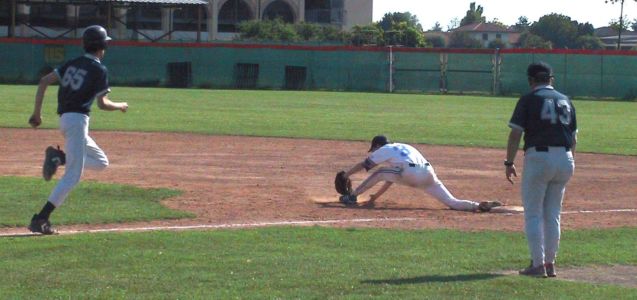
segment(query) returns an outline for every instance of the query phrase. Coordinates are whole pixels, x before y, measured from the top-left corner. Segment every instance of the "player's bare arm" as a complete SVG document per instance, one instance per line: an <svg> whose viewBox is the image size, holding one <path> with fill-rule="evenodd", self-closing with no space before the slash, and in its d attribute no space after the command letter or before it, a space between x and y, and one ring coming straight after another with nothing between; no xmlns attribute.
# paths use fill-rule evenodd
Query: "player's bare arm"
<svg viewBox="0 0 637 300"><path fill-rule="evenodd" d="M512 176L517 177L516 169L514 163L515 159L519 146L523 132L518 129L512 129L509 135L507 149L507 157L505 163L505 172L507 180L512 184L513 184Z"/></svg>
<svg viewBox="0 0 637 300"><path fill-rule="evenodd" d="M354 166L348 171L347 171L345 175L346 177L350 177L350 176L359 172L365 169L364 162L360 162Z"/></svg>
<svg viewBox="0 0 637 300"><path fill-rule="evenodd" d="M98 107L103 110L108 111L112 111L119 110L123 112L126 112L128 108L128 104L125 102L114 102L109 99L105 94L104 96L98 97L97 100Z"/></svg>
<svg viewBox="0 0 637 300"><path fill-rule="evenodd" d="M58 77L55 72L51 72L41 78L39 82L38 87L35 98L34 110L28 122L33 128L37 128L42 123L41 114L41 110L44 98L45 93L48 86L58 81Z"/></svg>

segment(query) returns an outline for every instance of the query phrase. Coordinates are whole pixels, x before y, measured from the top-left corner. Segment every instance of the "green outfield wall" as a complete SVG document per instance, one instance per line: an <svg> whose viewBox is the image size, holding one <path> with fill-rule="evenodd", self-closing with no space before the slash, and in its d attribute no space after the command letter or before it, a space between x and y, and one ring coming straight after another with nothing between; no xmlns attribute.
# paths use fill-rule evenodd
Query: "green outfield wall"
<svg viewBox="0 0 637 300"><path fill-rule="evenodd" d="M518 95L528 90L525 74L526 65L535 61L545 61L553 66L558 88L572 97L631 98L637 97L637 51L529 50L501 50L422 49L385 47L312 46L227 43L146 43L118 41L111 44L104 62L109 70L111 84L116 85L169 86L184 87L330 90L361 91L379 92L476 93L499 95ZM13 39L0 39L0 82L33 83L43 74L67 60L82 54L78 41L61 40Z"/></svg>

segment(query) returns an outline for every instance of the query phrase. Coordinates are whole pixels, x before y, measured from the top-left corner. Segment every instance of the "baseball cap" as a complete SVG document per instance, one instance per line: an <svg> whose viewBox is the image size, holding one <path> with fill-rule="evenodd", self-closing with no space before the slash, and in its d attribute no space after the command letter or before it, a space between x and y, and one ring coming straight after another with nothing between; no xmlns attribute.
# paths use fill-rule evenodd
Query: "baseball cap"
<svg viewBox="0 0 637 300"><path fill-rule="evenodd" d="M376 146L381 146L385 145L389 143L389 141L386 136L382 135L377 135L372 139L370 148L368 152L372 152L373 148L378 147Z"/></svg>
<svg viewBox="0 0 637 300"><path fill-rule="evenodd" d="M544 62L537 62L529 65L527 69L527 76L535 79L541 81L548 81L552 76L553 78L553 74L551 66Z"/></svg>

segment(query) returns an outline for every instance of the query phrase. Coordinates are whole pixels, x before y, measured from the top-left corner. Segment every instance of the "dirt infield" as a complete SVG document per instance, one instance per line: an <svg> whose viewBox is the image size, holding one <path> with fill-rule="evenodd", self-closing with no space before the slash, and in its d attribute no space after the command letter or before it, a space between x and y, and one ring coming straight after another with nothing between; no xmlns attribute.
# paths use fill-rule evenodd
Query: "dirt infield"
<svg viewBox="0 0 637 300"><path fill-rule="evenodd" d="M205 224L241 224L275 222L344 220L324 223L330 226L358 226L392 228L449 228L467 230L497 230L522 231L522 214L480 214L452 211L423 192L403 187L394 187L374 207L346 208L337 203L315 204L311 199L336 197L333 187L334 173L364 159L369 145L365 142L353 142L251 137L212 136L184 134L110 132L93 132L92 136L108 155L112 165L102 173L86 171L85 179L147 187L164 187L184 190L184 195L164 201L168 207L195 213L196 219L117 225L93 225L87 228L100 228L154 226L181 226ZM568 186L564 206L563 229L637 226L637 157L585 154L577 154L575 176ZM506 150L462 147L416 145L432 163L439 177L457 198L479 200L498 200L511 205L521 206L519 184L511 185L504 178L503 160ZM63 139L57 130L0 129L0 175L40 176L43 149L48 145L62 143ZM366 175L358 173L353 183L358 184ZM521 152L518 158L518 170L522 169ZM2 229L1 233L25 229ZM60 229L73 230L79 226L68 226ZM352 219L369 220L364 222L347 222Z"/></svg>

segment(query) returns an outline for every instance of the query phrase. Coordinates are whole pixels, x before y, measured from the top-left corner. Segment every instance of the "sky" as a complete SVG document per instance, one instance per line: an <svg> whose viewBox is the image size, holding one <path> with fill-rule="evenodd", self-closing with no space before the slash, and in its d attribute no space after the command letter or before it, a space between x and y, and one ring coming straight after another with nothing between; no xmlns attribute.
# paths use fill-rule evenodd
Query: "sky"
<svg viewBox="0 0 637 300"><path fill-rule="evenodd" d="M526 16L530 23L537 21L540 17L552 13L563 14L580 23L591 23L595 28L607 26L612 19L619 20L621 5L607 3L603 0L531 0L527 1L519 0L444 0L438 1L428 0L373 0L373 21L380 21L386 12L409 12L416 15L425 30L431 29L438 21L445 32L453 19L457 18L459 22L466 14L472 1L484 8L483 16L489 21L496 19L507 25L514 25L520 16ZM637 3L633 0L625 0L624 7L624 13L631 21L637 18Z"/></svg>

